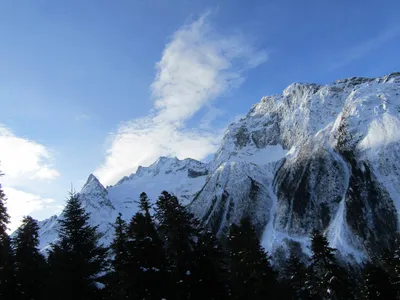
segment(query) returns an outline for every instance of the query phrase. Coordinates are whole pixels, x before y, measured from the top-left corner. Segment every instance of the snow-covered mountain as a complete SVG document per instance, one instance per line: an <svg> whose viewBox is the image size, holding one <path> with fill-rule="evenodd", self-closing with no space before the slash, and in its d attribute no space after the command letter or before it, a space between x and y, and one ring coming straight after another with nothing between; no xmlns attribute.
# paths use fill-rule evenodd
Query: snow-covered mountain
<svg viewBox="0 0 400 300"><path fill-rule="evenodd" d="M296 242L307 252L308 236L313 229L318 228L326 233L332 246L338 248L344 256L360 260L389 244L398 228L398 215L400 203L400 72L379 78L353 78L340 80L328 85L306 84L295 83L286 88L281 95L265 97L249 111L246 117L228 127L219 149L210 163L206 164L190 159L181 160L162 157L149 167L139 167L136 173L122 179L114 186L105 189L92 174L80 194L85 206L92 215L93 224L100 224L106 244L112 237L112 225L119 210L128 218L137 210L135 201L141 192L146 192L154 201L163 189L175 194L202 220L218 235L224 235L230 223L237 222L244 216L251 216L262 239L263 246L272 253L281 249L286 249L288 244ZM57 216L40 223L42 248L55 239Z"/></svg>
<svg viewBox="0 0 400 300"><path fill-rule="evenodd" d="M154 203L163 190L167 190L176 195L186 206L193 198L194 194L200 190L204 184L208 173L208 165L204 163L188 158L183 160L175 158L161 157L149 167L143 167L139 166L136 172L121 179L116 185L105 188L92 173L79 193L79 196L87 212L91 213L91 220L94 225L99 225L99 229L103 236L102 240L106 245L111 242L113 234L113 225L119 212L127 219L131 218L137 210L137 203L140 193L145 192ZM48 247L50 243L55 241L57 237L58 219L63 217L63 213L59 216L54 216L39 223L40 229L40 248L44 250Z"/></svg>

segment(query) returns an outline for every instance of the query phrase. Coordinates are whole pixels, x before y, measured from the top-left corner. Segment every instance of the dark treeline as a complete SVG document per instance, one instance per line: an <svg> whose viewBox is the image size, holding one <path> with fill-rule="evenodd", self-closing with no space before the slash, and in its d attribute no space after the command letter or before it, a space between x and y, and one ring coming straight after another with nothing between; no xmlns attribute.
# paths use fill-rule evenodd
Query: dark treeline
<svg viewBox="0 0 400 300"><path fill-rule="evenodd" d="M145 193L140 194L139 210L127 223L120 214L115 222L115 237L109 249L100 244L100 233L89 222L89 216L82 207L77 194L70 194L63 217L60 221L59 238L49 249L46 256L39 252L38 223L29 216L24 218L21 226L12 239L7 233L8 216L5 204L6 198L0 186L0 299L33 300L81 300L102 299L106 300L143 299L171 300L180 299L329 299L399 299L400 283L400 264L399 247L386 253L380 260L380 264L366 264L358 274L342 266L337 260L334 249L330 248L326 238L318 231L311 235L311 257L306 257L293 249L276 270L272 266L269 256L260 245L256 232L249 219L245 218L237 225L232 225L226 239L219 240L199 223L197 219L181 205L176 197L164 191L156 202L152 216L150 202Z"/></svg>

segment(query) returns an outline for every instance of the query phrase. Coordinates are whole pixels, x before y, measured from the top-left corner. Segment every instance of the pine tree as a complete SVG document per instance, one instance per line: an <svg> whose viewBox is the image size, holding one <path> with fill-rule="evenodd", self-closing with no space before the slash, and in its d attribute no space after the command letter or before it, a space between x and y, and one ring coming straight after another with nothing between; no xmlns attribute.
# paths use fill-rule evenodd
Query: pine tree
<svg viewBox="0 0 400 300"><path fill-rule="evenodd" d="M122 299L126 299L127 295L127 289L130 283L128 282L129 262L129 257L127 249L127 226L126 222L122 219L122 215L123 214L119 213L114 225L115 232L113 241L110 247L112 252L113 258L111 262L112 266L112 271L107 274L106 279L106 288L107 298L114 300Z"/></svg>
<svg viewBox="0 0 400 300"><path fill-rule="evenodd" d="M195 250L196 244L199 234L199 222L194 218L193 214L189 213L179 202L177 198L163 190L156 203L156 218L158 222L160 233L165 242L169 268L167 271L169 275L168 294L167 299L190 299L191 292L193 283L190 274L194 271L195 265Z"/></svg>
<svg viewBox="0 0 400 300"><path fill-rule="evenodd" d="M189 275L191 279L191 294L190 299L200 299L198 300L207 299L228 299L228 290L227 286L228 278L226 259L225 253L216 237L211 232L204 229L201 233L198 239L194 257L195 257L194 266L191 273Z"/></svg>
<svg viewBox="0 0 400 300"><path fill-rule="evenodd" d="M5 194L2 188L0 183L0 238L4 237L4 236L8 235L7 233L8 225L10 220L10 216L8 214L6 205L6 201L7 199ZM0 176L2 176L2 173L0 173Z"/></svg>
<svg viewBox="0 0 400 300"><path fill-rule="evenodd" d="M98 283L102 283L102 276L107 268L107 249L99 244L99 235L97 232L97 227L89 225L89 214L85 212L77 194L71 193L70 197L64 210L63 215L59 222L60 228L58 232L59 236L59 240L54 244L49 252L48 260L50 269L50 280L49 287L52 291L52 294L56 293L58 299L72 299L76 300L97 299L99 292Z"/></svg>
<svg viewBox="0 0 400 300"><path fill-rule="evenodd" d="M128 251L130 259L130 270L129 279L132 284L129 294L135 299L162 299L165 295L165 270L166 260L163 242L160 238L154 222L150 212L151 206L147 195L141 192L139 205L140 211L136 213L129 224L128 233Z"/></svg>
<svg viewBox="0 0 400 300"><path fill-rule="evenodd" d="M304 262L302 262L296 254L292 250L288 259L285 263L281 271L287 296L288 299L299 300L308 298L307 292L305 288L306 284L307 268Z"/></svg>
<svg viewBox="0 0 400 300"><path fill-rule="evenodd" d="M363 299L368 300L377 300L396 299L396 291L395 287L392 283L389 273L380 266L369 263L364 267L363 273L364 277Z"/></svg>
<svg viewBox="0 0 400 300"><path fill-rule="evenodd" d="M14 266L13 255L10 238L7 232L10 217L7 212L6 203L6 197L4 193L0 183L0 299L14 299L16 295L15 292L16 291ZM2 176L1 172L0 176Z"/></svg>
<svg viewBox="0 0 400 300"><path fill-rule="evenodd" d="M350 290L350 282L348 276L347 271L338 264L335 257L335 253L336 249L331 248L326 237L318 231L313 231L311 239L311 249L313 253L309 267L307 287L311 299L353 299L353 296Z"/></svg>
<svg viewBox="0 0 400 300"><path fill-rule="evenodd" d="M17 229L13 241L13 245L15 256L16 280L18 285L18 299L25 300L38 300L43 298L44 286L44 277L46 268L46 264L44 256L40 252L38 248L39 244L39 227L36 220L29 216L23 218L21 226Z"/></svg>
<svg viewBox="0 0 400 300"><path fill-rule="evenodd" d="M270 264L269 258L267 254L261 246L255 230L249 218L245 218L241 220L240 225L232 225L229 234L227 244L229 258L230 280L230 287L231 299L274 299L277 294L277 282L276 275Z"/></svg>

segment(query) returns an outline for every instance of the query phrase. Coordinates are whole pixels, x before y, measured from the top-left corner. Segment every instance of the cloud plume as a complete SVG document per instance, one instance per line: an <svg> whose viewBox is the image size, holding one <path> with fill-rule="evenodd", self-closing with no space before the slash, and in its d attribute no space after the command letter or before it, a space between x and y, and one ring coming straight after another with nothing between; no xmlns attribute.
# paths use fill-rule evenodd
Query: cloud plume
<svg viewBox="0 0 400 300"><path fill-rule="evenodd" d="M154 106L152 112L148 116L130 121L121 125L117 132L110 135L110 144L104 164L95 172L103 183L110 184L114 183L123 176L135 171L138 166L151 164L160 156L176 156L180 158L191 157L197 159L202 159L215 151L223 131L199 125L188 129L187 122L204 107L225 93L239 86L245 79L244 75L246 71L263 63L268 59L265 51L257 49L242 37L238 35L224 36L215 31L211 19L211 13L206 13L193 22L185 25L175 32L163 51L161 60L156 64L156 76L150 88Z"/></svg>

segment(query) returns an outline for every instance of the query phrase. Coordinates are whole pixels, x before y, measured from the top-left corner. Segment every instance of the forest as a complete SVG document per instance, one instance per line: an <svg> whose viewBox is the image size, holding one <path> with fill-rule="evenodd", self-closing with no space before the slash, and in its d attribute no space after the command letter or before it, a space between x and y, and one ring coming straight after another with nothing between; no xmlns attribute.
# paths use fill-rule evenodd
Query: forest
<svg viewBox="0 0 400 300"><path fill-rule="evenodd" d="M71 300L173 299L334 299L400 299L400 244L397 238L394 247L381 254L372 262L365 262L362 266L346 264L338 256L335 249L331 248L322 232L314 231L310 236L310 256L305 256L294 244L278 263L260 245L259 237L249 218L243 218L239 224L232 224L226 236L218 238L194 217L179 201L175 196L163 190L153 208L147 195L143 192L138 200L140 210L134 214L128 222L120 214L114 222L115 234L110 247L100 244L101 234L96 227L90 224L90 216L82 206L77 193L70 193L62 217L59 222L58 240L43 254L39 249L39 225L31 216L24 217L21 225L11 237L8 232L9 217L6 204L7 199L0 185L0 299L21 300Z"/></svg>

